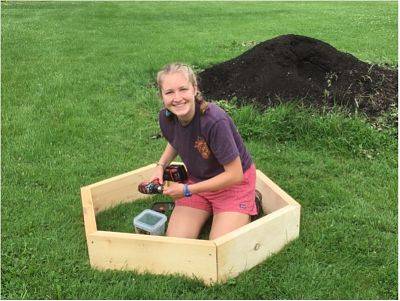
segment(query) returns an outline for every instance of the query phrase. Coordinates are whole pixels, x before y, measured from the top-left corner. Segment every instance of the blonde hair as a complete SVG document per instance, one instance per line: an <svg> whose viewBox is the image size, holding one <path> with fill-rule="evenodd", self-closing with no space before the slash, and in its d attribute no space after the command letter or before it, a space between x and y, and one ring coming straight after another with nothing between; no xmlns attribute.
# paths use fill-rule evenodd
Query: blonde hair
<svg viewBox="0 0 400 301"><path fill-rule="evenodd" d="M157 74L157 83L160 95L162 94L161 85L162 85L163 77L168 74L179 72L182 72L188 79L191 84L195 87L197 87L197 93L195 96L195 101L200 104L200 111L203 116L207 108L208 104L204 99L201 94L198 88L198 83L196 75L190 66L186 64L180 63L172 63L164 66Z"/></svg>

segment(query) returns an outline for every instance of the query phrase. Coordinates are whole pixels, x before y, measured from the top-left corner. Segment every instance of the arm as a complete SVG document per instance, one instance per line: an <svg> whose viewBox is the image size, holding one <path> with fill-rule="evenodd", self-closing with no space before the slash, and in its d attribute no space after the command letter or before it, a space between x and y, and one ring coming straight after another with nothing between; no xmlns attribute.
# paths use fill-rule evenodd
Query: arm
<svg viewBox="0 0 400 301"><path fill-rule="evenodd" d="M155 171L152 176L151 181L156 178L159 178L161 185L163 182L163 172L164 170L177 155L177 151L172 147L170 143L167 143L167 145L163 153L158 162L160 164L156 166L156 167Z"/></svg>
<svg viewBox="0 0 400 301"><path fill-rule="evenodd" d="M243 180L243 172L240 157L238 156L234 160L224 166L224 172L204 181L189 185L189 189L192 194L208 191L213 191L220 190L239 183ZM170 183L172 184L163 191L164 195L168 195L175 199L183 197L183 184L175 183Z"/></svg>
<svg viewBox="0 0 400 301"><path fill-rule="evenodd" d="M243 180L243 172L240 158L239 156L229 163L223 166L225 171L207 180L190 185L189 184L189 189L191 193L198 193L208 191L215 191L223 189L239 183Z"/></svg>

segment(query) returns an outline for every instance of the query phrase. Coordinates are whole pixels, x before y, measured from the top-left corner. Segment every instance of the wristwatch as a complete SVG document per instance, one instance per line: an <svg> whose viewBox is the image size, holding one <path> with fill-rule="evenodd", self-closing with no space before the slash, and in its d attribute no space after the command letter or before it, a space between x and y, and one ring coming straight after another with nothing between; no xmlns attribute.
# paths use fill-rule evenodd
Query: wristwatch
<svg viewBox="0 0 400 301"><path fill-rule="evenodd" d="M186 197L190 197L192 194L189 189L188 186L188 184L184 184L184 190L183 188L184 196Z"/></svg>

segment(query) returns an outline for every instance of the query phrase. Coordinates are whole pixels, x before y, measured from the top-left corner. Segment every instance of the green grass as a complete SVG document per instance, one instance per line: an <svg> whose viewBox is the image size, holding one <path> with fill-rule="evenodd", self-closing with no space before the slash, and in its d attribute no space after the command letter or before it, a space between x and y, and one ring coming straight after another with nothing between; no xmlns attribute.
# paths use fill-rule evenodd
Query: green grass
<svg viewBox="0 0 400 301"><path fill-rule="evenodd" d="M2 123L1 298L8 299L398 299L397 233L398 229L397 182L397 135L394 129L383 127L374 127L360 117L347 117L339 112L321 113L294 105L285 105L260 113L252 107L234 108L230 111L258 167L302 205L300 237L275 256L225 284L206 287L197 281L178 276L161 276L115 271L100 272L90 268L84 231L79 187L147 165L157 160L165 144L162 139L152 139L158 132L157 113L161 106L153 85L156 71L164 64L176 60L190 63L198 69L235 57L256 43L287 33L306 35L322 40L365 61L378 64L397 65L397 2L283 2L225 3L121 2L19 3L2 3ZM136 208L126 205L109 210L98 217L100 227L130 232L133 215L148 205L145 201Z"/></svg>
<svg viewBox="0 0 400 301"><path fill-rule="evenodd" d="M139 199L134 202L120 204L112 208L102 211L96 216L97 230L119 232L136 233L133 225L133 219L138 215L145 209L151 209L153 204L156 202L170 202L171 200L169 197L161 195L156 195L149 198ZM198 239L208 239L211 226L212 219L210 218L203 227ZM164 213L167 217L167 226L172 210L168 210Z"/></svg>

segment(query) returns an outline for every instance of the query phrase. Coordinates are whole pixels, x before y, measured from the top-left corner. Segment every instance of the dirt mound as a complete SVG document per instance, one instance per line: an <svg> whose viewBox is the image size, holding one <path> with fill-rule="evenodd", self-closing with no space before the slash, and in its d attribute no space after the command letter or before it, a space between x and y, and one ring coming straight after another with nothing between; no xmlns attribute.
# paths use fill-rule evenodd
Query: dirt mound
<svg viewBox="0 0 400 301"><path fill-rule="evenodd" d="M254 102L266 107L296 99L319 107L324 106L340 105L348 108L352 111L360 111L365 113L369 116L377 116L391 107L397 107L398 80L397 70L392 70L362 62L352 55L341 52L325 42L308 37L289 34L277 37L259 44L234 59L221 63L205 70L199 74L201 90L206 99L216 100L237 98L245 103Z"/></svg>

